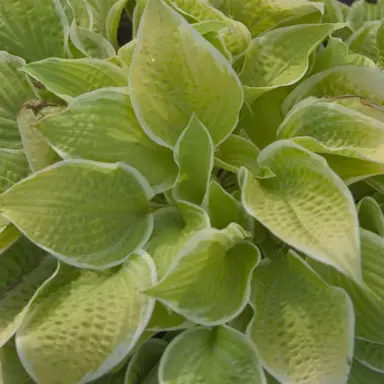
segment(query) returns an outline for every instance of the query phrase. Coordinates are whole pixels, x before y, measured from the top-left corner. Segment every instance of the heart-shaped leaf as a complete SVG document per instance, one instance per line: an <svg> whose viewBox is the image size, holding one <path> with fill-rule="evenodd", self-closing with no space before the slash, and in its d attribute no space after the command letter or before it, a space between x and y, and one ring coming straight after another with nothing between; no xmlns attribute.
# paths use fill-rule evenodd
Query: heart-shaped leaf
<svg viewBox="0 0 384 384"><path fill-rule="evenodd" d="M248 329L248 334L255 343L264 367L282 383L299 383L308 384L329 382L340 384L345 383L348 376L351 360L353 355L354 317L352 304L348 296L343 290L329 286L316 274L293 252L289 252L286 257L277 257L272 260L267 259L255 269L252 286L252 294L251 303L256 313Z"/></svg>
<svg viewBox="0 0 384 384"><path fill-rule="evenodd" d="M8 189L0 198L0 206L4 216L17 226L24 234L41 247L68 263L80 267L105 268L122 263L129 254L146 243L152 231L152 217L149 213L148 201L153 197L153 192L144 178L133 168L121 163L112 165L81 160L60 162L37 173Z"/></svg>
<svg viewBox="0 0 384 384"><path fill-rule="evenodd" d="M156 279L155 266L148 255L142 253L134 255L118 269L97 272L75 268L61 264L57 276L39 292L34 305L34 310L16 336L17 350L25 369L39 384L50 384L54 382L58 384L84 383L97 379L111 370L132 350L144 330L153 310L154 300L139 292L154 284Z"/></svg>
<svg viewBox="0 0 384 384"><path fill-rule="evenodd" d="M224 382L230 384L265 384L266 382L256 351L244 335L226 326L211 328L199 327L186 331L173 340L166 350L161 360L159 371L159 384L186 384L190 383L213 384L219 384Z"/></svg>
<svg viewBox="0 0 384 384"><path fill-rule="evenodd" d="M361 280L360 251L357 216L352 197L348 189L342 181L327 165L324 159L289 141L277 141L262 151L258 159L260 168L265 170L265 175L253 175L243 168L239 178L242 186L242 202L247 211L279 238L283 241L311 257L324 263L332 265L347 275L359 281Z"/></svg>
<svg viewBox="0 0 384 384"><path fill-rule="evenodd" d="M230 65L221 54L178 14L161 0L149 0L141 21L136 45L130 69L129 84L133 105L139 121L144 130L154 141L169 147L173 147L194 113L209 132L215 144L221 143L233 130L237 122L239 111L243 101L243 95L240 82Z"/></svg>

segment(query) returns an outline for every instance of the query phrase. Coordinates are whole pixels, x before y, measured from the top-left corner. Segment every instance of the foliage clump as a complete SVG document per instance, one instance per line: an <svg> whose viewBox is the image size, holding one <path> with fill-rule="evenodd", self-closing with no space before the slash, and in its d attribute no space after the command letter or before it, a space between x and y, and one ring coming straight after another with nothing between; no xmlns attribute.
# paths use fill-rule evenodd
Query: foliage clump
<svg viewBox="0 0 384 384"><path fill-rule="evenodd" d="M384 382L384 13L384 0L375 5L359 0L350 8L336 1L279 0L2 0L0 11L0 383L79 384L265 384L378 384ZM120 47L117 34L122 16L131 19L133 39Z"/></svg>

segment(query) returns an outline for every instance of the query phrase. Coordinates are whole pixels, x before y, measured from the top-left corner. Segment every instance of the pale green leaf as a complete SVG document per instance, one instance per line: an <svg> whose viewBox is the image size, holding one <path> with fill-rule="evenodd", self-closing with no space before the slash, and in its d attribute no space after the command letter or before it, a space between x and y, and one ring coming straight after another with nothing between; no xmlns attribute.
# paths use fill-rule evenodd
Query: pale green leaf
<svg viewBox="0 0 384 384"><path fill-rule="evenodd" d="M10 247L6 252L1 255L0 262L0 347L6 344L19 328L28 311L35 294L43 283L52 276L56 269L57 265L57 260L51 256L47 256L45 252L34 245L24 238L20 238L17 242Z"/></svg>
<svg viewBox="0 0 384 384"><path fill-rule="evenodd" d="M127 70L128 69L129 69L131 65L133 55L135 47L137 42L136 39L134 39L124 45L118 50L117 54L120 59Z"/></svg>
<svg viewBox="0 0 384 384"><path fill-rule="evenodd" d="M348 45L350 49L354 52L365 56L376 62L378 58L378 54L376 46L376 38L378 30L380 26L380 21L373 21L365 24L351 36L348 40Z"/></svg>
<svg viewBox="0 0 384 384"><path fill-rule="evenodd" d="M48 166L53 164L56 162L61 160L60 156L52 149L47 140L36 128L35 125L39 118L40 117L52 113L60 111L61 107L52 107L44 108L44 111L39 112L38 116L36 116L32 109L28 109L25 105L19 112L17 116L17 122L25 153L29 164L30 169L34 172L41 170Z"/></svg>
<svg viewBox="0 0 384 384"><path fill-rule="evenodd" d="M127 86L128 82L127 74L119 67L107 61L89 58L73 60L68 60L53 58L48 59L26 65L23 69L31 76L42 83L50 91L68 102L74 97L101 88Z"/></svg>
<svg viewBox="0 0 384 384"><path fill-rule="evenodd" d="M332 265L344 273L360 281L361 276L360 263L360 249L357 217L352 196L343 182L327 165L324 159L289 141L278 141L262 151L258 159L260 168L264 168L267 175L256 177L243 168L240 178L242 189L242 201L246 210L272 232L276 236L286 243L311 257L324 263Z"/></svg>
<svg viewBox="0 0 384 384"><path fill-rule="evenodd" d="M383 279L384 239L374 233L362 229L360 230L361 240L362 266L362 273L363 281L360 286L335 270L324 265L313 264L317 271L330 283L344 289L351 298L354 305L356 320L356 328L355 333L357 338L384 344L384 332L383 328L384 306L384 286Z"/></svg>
<svg viewBox="0 0 384 384"><path fill-rule="evenodd" d="M322 23L337 23L342 22L344 21L344 17L342 7L342 3L336 0L323 0L324 6L324 14L322 18Z"/></svg>
<svg viewBox="0 0 384 384"><path fill-rule="evenodd" d="M360 200L357 206L359 222L360 227L364 229L368 230L379 235L379 236L384 237L384 216L379 205L376 200L369 196L367 196Z"/></svg>
<svg viewBox="0 0 384 384"><path fill-rule="evenodd" d="M300 383L304 384L325 383L344 384L347 378L353 354L354 321L353 306L348 296L343 290L329 286L304 263L294 252L289 252L285 258L281 257L271 260L266 259L255 271L253 280L251 301L255 311L255 315L248 329L248 334L256 345L262 362L265 368L282 383Z"/></svg>
<svg viewBox="0 0 384 384"><path fill-rule="evenodd" d="M172 152L168 149L161 147L149 139L140 126L134 113L127 88L103 88L74 98L69 104L67 109L60 113L49 116L38 123L38 128L48 139L50 143L64 159L79 158L103 162L112 163L123 161L135 168L147 179L156 192L162 192L168 189L174 184L177 174L177 167L174 162Z"/></svg>
<svg viewBox="0 0 384 384"><path fill-rule="evenodd" d="M188 328L194 324L189 321L183 316L175 312L164 304L158 301L157 300L150 320L147 326L147 330L157 332L172 331Z"/></svg>
<svg viewBox="0 0 384 384"><path fill-rule="evenodd" d="M158 383L157 379L158 363L163 353L167 346L167 342L160 339L151 339L140 347L130 361L127 368L124 384L156 384ZM150 380L151 376L155 378L155 380Z"/></svg>
<svg viewBox="0 0 384 384"><path fill-rule="evenodd" d="M258 172L257 158L260 152L256 145L251 141L244 137L236 135L230 135L217 149L215 155L217 165L236 174L240 167L245 167L254 173Z"/></svg>
<svg viewBox="0 0 384 384"><path fill-rule="evenodd" d="M155 268L149 256L144 253L136 253L119 268L105 271L88 271L61 264L58 274L39 294L35 302L33 312L16 335L17 349L23 365L29 374L40 384L65 384L86 383L101 377L122 361L135 345L144 330L153 310L154 301L140 292L153 284L156 279Z"/></svg>
<svg viewBox="0 0 384 384"><path fill-rule="evenodd" d="M182 200L191 202L195 204L200 205L206 193L214 163L214 146L210 134L198 118L193 114L187 126L176 143L174 151L174 157L179 169L179 173L172 191L172 196L174 200Z"/></svg>
<svg viewBox="0 0 384 384"><path fill-rule="evenodd" d="M298 19L311 14L315 14L315 18L320 19L321 14L316 6L305 0L295 0L294 2L290 0L213 0L210 2L228 16L245 24L251 32L253 37L259 35L263 32L276 27L283 22L288 22L295 23Z"/></svg>
<svg viewBox="0 0 384 384"><path fill-rule="evenodd" d="M378 0L378 4L374 4L373 2L369 2L364 0L356 0L353 4L349 13L348 23L355 31L362 27L367 22L383 19L384 15L384 1Z"/></svg>
<svg viewBox="0 0 384 384"><path fill-rule="evenodd" d="M71 43L73 44L75 52L74 55L75 58L80 58L84 56L89 58L104 59L110 59L116 56L116 51L112 45L107 39L100 35L92 31L85 28L78 27L74 21L71 26L70 31Z"/></svg>
<svg viewBox="0 0 384 384"><path fill-rule="evenodd" d="M245 211L241 203L225 190L220 184L213 180L212 180L210 184L202 207L206 210L210 217L212 227L219 229L223 229L233 222L240 224L245 229L251 231L253 228L253 220Z"/></svg>
<svg viewBox="0 0 384 384"><path fill-rule="evenodd" d="M246 105L242 108L238 125L238 128L244 129L253 142L261 149L265 147L276 140L276 133L279 126L283 120L283 116L281 112L281 106L284 100L289 94L291 90L291 87L280 87L263 94L254 101L250 106Z"/></svg>
<svg viewBox="0 0 384 384"><path fill-rule="evenodd" d="M373 68L354 66L347 66L341 65L321 72L309 77L294 89L284 102L282 108L284 115L297 103L301 100L311 96L321 97L324 96L334 96L353 95L365 98L379 105L384 105L384 73L377 68Z"/></svg>
<svg viewBox="0 0 384 384"><path fill-rule="evenodd" d="M23 59L9 54L5 52L0 51L0 148L21 149L22 145L16 121L16 115L19 110L26 101L36 97L24 73L19 70L25 63ZM0 10L4 6L1 3ZM0 26L2 21L0 16ZM1 27L0 29L0 37L1 35Z"/></svg>
<svg viewBox="0 0 384 384"><path fill-rule="evenodd" d="M337 24L316 24L312 25L298 25L277 29L269 32L264 35L253 40L249 49L247 52L245 62L239 76L245 89L246 100L251 102L267 91L278 87L290 85L295 83L303 77L309 67L309 56L324 39L333 31L340 26Z"/></svg>
<svg viewBox="0 0 384 384"><path fill-rule="evenodd" d="M178 254L169 271L159 282L146 293L156 298L187 319L197 323L209 325L221 324L234 318L244 309L249 297L250 281L252 272L260 258L259 250L251 243L242 240L248 235L238 224L233 223L223 230L207 228L196 233L186 244Z"/></svg>
<svg viewBox="0 0 384 384"><path fill-rule="evenodd" d="M210 227L210 220L206 212L201 208L191 203L181 201L177 203L177 207L166 207L155 212L153 216L154 222L154 226L151 238L147 244L146 249L153 259L155 263L159 279L163 278L174 261L177 255L191 237L199 230Z"/></svg>
<svg viewBox="0 0 384 384"><path fill-rule="evenodd" d="M238 114L243 101L243 95L240 82L230 65L221 54L178 14L161 0L150 0L141 20L137 43L132 60L129 85L134 108L139 121L146 133L155 141L166 146L173 147L194 113L209 132L215 144L219 144L230 134L237 124Z"/></svg>
<svg viewBox="0 0 384 384"><path fill-rule="evenodd" d="M81 160L60 162L33 175L10 188L0 198L0 206L4 216L17 226L25 235L40 246L67 263L81 267L106 268L122 263L134 250L141 247L147 242L152 230L152 217L149 213L148 201L153 197L153 192L144 178L134 169L122 163L112 165Z"/></svg>
<svg viewBox="0 0 384 384"><path fill-rule="evenodd" d="M368 368L361 364L356 360L354 360L353 363L348 382L348 384L382 384L384 381L384 375L383 375Z"/></svg>
<svg viewBox="0 0 384 384"><path fill-rule="evenodd" d="M29 61L37 61L51 56L58 57L63 57L67 55L65 48L65 34L57 10L56 0L40 0L37 4L35 0L2 0L0 4L0 51L7 51L12 54L20 56Z"/></svg>
<svg viewBox="0 0 384 384"><path fill-rule="evenodd" d="M0 148L0 193L2 193L8 189L14 184L21 180L28 175L28 162L24 152L20 150L6 149Z"/></svg>
<svg viewBox="0 0 384 384"><path fill-rule="evenodd" d="M244 335L226 326L211 328L200 327L192 329L183 333L173 340L166 350L161 360L159 370L159 384L187 384L191 383L208 384L265 384L266 380L254 348Z"/></svg>
<svg viewBox="0 0 384 384"><path fill-rule="evenodd" d="M10 342L4 346L0 350L0 361L1 365L0 374L0 384L33 384L35 383L25 370L20 361L15 347L13 342Z"/></svg>
<svg viewBox="0 0 384 384"><path fill-rule="evenodd" d="M278 130L278 139L291 139L298 144L314 152L326 154L336 155L368 162L370 168L374 169L373 173L378 174L384 172L384 157L382 153L384 148L384 121L378 120L359 111L343 105L334 100L309 98L298 103L288 114ZM368 176L364 170L363 175L355 175L354 179ZM351 180L342 172L340 176L350 182ZM336 160L334 155L331 167ZM339 170L340 166L334 170Z"/></svg>
<svg viewBox="0 0 384 384"><path fill-rule="evenodd" d="M327 46L320 49L316 56L314 66L311 72L313 74L323 71L330 68L342 65L349 65L369 67L376 67L375 63L370 59L362 55L350 52L346 44L340 39L331 37L328 41Z"/></svg>
<svg viewBox="0 0 384 384"><path fill-rule="evenodd" d="M355 357L360 363L373 370L384 374L384 345L382 344L371 343L363 340L355 339Z"/></svg>

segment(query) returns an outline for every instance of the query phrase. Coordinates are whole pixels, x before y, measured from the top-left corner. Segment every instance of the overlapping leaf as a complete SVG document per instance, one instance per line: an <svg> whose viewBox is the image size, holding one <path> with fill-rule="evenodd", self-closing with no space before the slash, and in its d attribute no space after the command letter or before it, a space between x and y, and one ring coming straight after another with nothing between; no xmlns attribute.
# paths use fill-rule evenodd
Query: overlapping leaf
<svg viewBox="0 0 384 384"><path fill-rule="evenodd" d="M56 269L57 265L57 261L46 253L24 238L20 238L17 242L8 249L0 258L0 279L1 283L0 290L1 294L0 301L0 347L4 346L16 332L26 315L35 294L43 283L52 276Z"/></svg>
<svg viewBox="0 0 384 384"><path fill-rule="evenodd" d="M383 283L383 266L384 242L383 238L371 232L361 229L362 269L363 283L359 285L333 269L325 266L315 264L316 270L330 283L344 289L352 299L354 306L356 318L356 337L373 342L384 344L383 320L383 302L384 298Z"/></svg>
<svg viewBox="0 0 384 384"><path fill-rule="evenodd" d="M303 77L308 68L310 55L323 40L333 31L339 27L333 24L315 24L313 25L297 25L278 29L271 31L260 37L253 40L249 49L247 52L245 62L239 76L245 89L246 101L252 101L267 91L278 87L290 85L295 83Z"/></svg>
<svg viewBox="0 0 384 384"><path fill-rule="evenodd" d="M265 175L253 175L248 171L243 169L240 175L240 182L242 186L242 202L247 211L271 231L275 235L285 242L315 259L334 266L347 275L357 280L361 279L359 238L357 227L357 217L351 194L340 178L328 167L324 159L291 142L285 141L278 141L262 151L258 159L260 168L265 170Z"/></svg>
<svg viewBox="0 0 384 384"><path fill-rule="evenodd" d="M384 237L384 216L381 210L380 206L375 199L369 196L367 196L360 200L357 207L358 211L359 223L360 227L364 229L372 232L377 234L382 237Z"/></svg>
<svg viewBox="0 0 384 384"><path fill-rule="evenodd" d="M358 361L362 364L373 370L378 372L384 374L384 345L382 344L371 343L366 341L357 339L355 342L355 356Z"/></svg>
<svg viewBox="0 0 384 384"><path fill-rule="evenodd" d="M340 289L329 286L317 275L294 253L290 251L285 258L279 258L264 261L255 271L252 286L252 297L251 302L256 313L248 329L248 334L256 345L262 362L266 369L282 383L301 383L306 384L331 382L343 384L347 379L353 353L353 337L354 323L353 308L349 298L345 292Z"/></svg>
<svg viewBox="0 0 384 384"><path fill-rule="evenodd" d="M165 352L160 364L159 373L159 384L187 384L191 383L212 384L219 384L223 382L230 384L266 384L265 378L255 350L244 335L228 327L222 326L214 328L195 328L185 332L173 340Z"/></svg>
<svg viewBox="0 0 384 384"><path fill-rule="evenodd" d="M235 73L223 56L179 15L161 0L150 0L142 18L136 46L131 65L129 87L134 108L139 121L146 133L155 141L166 146L173 147L194 113L210 133L214 143L218 144L226 138L235 127L243 97L240 83Z"/></svg>
<svg viewBox="0 0 384 384"><path fill-rule="evenodd" d="M315 5L305 0L298 0L294 2L287 0L280 0L276 1L268 0L253 0L249 1L243 0L213 0L210 2L217 7L228 16L245 24L251 32L253 37L257 36L266 31L277 27L283 23L294 23L304 17L308 21L317 21L321 18L321 13Z"/></svg>
<svg viewBox="0 0 384 384"><path fill-rule="evenodd" d="M363 384L367 383L374 384L381 384L384 379L384 375L383 375L368 368L358 362L358 361L354 360L348 381L348 384Z"/></svg>
<svg viewBox="0 0 384 384"><path fill-rule="evenodd" d="M5 52L0 52L0 148L21 149L22 145L16 121L16 115L23 103L30 99L35 98L33 91L29 84L25 75L19 70L25 63L23 59L9 54ZM4 7L3 3L0 7Z"/></svg>
<svg viewBox="0 0 384 384"><path fill-rule="evenodd" d="M60 162L37 173L8 189L0 198L0 206L4 216L17 226L30 239L59 258L73 265L85 267L104 268L119 264L125 260L132 251L146 243L152 231L152 218L149 212L148 200L152 198L153 192L144 178L134 169L122 163L111 165L80 160Z"/></svg>
<svg viewBox="0 0 384 384"><path fill-rule="evenodd" d="M176 144L174 151L175 160L179 168L179 173L175 185L172 190L172 197L176 200L182 200L191 202L195 204L200 205L206 193L211 174L213 168L214 154L214 146L210 134L204 126L194 114L191 119L186 128L180 136Z"/></svg>
<svg viewBox="0 0 384 384"><path fill-rule="evenodd" d="M354 2L354 3L349 14L348 21L349 25L355 30L356 30L364 26L365 23L368 22L382 19L384 16L384 3L382 0L378 0L377 4L373 3L363 0L358 0Z"/></svg>
<svg viewBox="0 0 384 384"><path fill-rule="evenodd" d="M129 95L126 88L104 88L80 96L73 99L66 110L60 113L50 116L38 122L38 127L51 143L64 158L80 158L111 163L122 161L137 169L149 182L156 192L161 192L171 187L175 181L177 174L177 167L174 162L172 152L152 142L146 135L138 123L132 107Z"/></svg>
<svg viewBox="0 0 384 384"><path fill-rule="evenodd" d="M365 98L379 105L384 105L384 73L377 68L373 68L354 66L349 66L341 65L321 72L309 77L294 89L286 99L282 107L284 115L298 102L310 96L322 97L323 96L336 96L353 95Z"/></svg>
<svg viewBox="0 0 384 384"><path fill-rule="evenodd" d="M68 384L85 383L99 378L119 363L132 349L144 330L153 309L154 301L140 292L156 282L155 268L149 256L143 253L134 255L119 268L101 272L88 271L67 266L62 263L57 275L38 295L33 312L16 336L17 349L24 367L34 380L42 384Z"/></svg>
<svg viewBox="0 0 384 384"><path fill-rule="evenodd" d="M100 88L111 87L120 87L127 86L128 82L127 74L119 67L107 61L96 59L87 58L85 59L69 60L53 58L49 58L44 60L28 64L24 68L26 73L42 83L50 91L68 102L73 98L80 95Z"/></svg>
<svg viewBox="0 0 384 384"><path fill-rule="evenodd" d="M68 53L65 49L65 36L64 29L57 11L55 1L49 0L39 0L38 4L33 0L3 0L0 5L0 51L7 51L12 54L20 56L29 61L34 61L43 59L47 57L65 57Z"/></svg>
<svg viewBox="0 0 384 384"><path fill-rule="evenodd" d="M239 225L233 223L223 230L218 230L209 228L199 231L190 239L179 253L167 274L161 279L157 285L146 292L164 303L176 312L197 323L210 325L223 323L236 317L245 306L248 300L251 274L260 258L260 254L258 250L252 243L243 241L247 234Z"/></svg>

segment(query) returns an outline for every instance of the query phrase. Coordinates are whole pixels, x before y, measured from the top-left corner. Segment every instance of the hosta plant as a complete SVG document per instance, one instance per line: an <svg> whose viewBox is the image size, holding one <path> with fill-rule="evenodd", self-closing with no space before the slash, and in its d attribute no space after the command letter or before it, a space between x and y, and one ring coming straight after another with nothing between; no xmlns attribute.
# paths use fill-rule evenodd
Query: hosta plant
<svg viewBox="0 0 384 384"><path fill-rule="evenodd" d="M350 8L334 0L319 2L303 0L1 0L0 13L0 382L4 384L274 384L384 384L384 71L384 1L372 4L359 0ZM132 39L124 44L118 34L121 19L132 23Z"/></svg>

